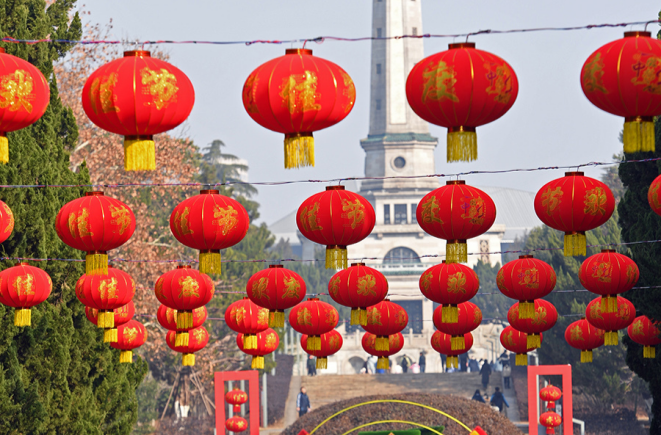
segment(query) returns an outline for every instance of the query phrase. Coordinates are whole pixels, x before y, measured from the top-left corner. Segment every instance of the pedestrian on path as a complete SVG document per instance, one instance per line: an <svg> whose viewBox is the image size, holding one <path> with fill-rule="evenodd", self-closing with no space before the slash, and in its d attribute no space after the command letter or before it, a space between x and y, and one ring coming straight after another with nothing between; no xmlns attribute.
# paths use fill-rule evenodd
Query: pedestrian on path
<svg viewBox="0 0 661 435"><path fill-rule="evenodd" d="M482 403L486 403L484 399L481 394L481 393L479 389L477 389L471 399L472 400L477 401Z"/></svg>
<svg viewBox="0 0 661 435"><path fill-rule="evenodd" d="M511 367L507 363L503 365L503 367L502 374L504 383L504 387L505 389L509 389L510 388L511 380Z"/></svg>
<svg viewBox="0 0 661 435"><path fill-rule="evenodd" d="M483 359L483 364L481 368L480 373L482 378L482 382L483 388L486 392L489 381L490 375L492 371L488 361L484 360Z"/></svg>
<svg viewBox="0 0 661 435"><path fill-rule="evenodd" d="M420 367L420 373L425 373L426 365L426 361L425 352L421 350L418 363Z"/></svg>
<svg viewBox="0 0 661 435"><path fill-rule="evenodd" d="M314 376L317 374L316 369L316 363L313 356L309 355L307 363L307 370L308 376Z"/></svg>
<svg viewBox="0 0 661 435"><path fill-rule="evenodd" d="M300 391L297 397L297 403L296 401L297 410L299 413L299 417L304 415L311 410L310 401L306 393L305 387L301 387Z"/></svg>
<svg viewBox="0 0 661 435"><path fill-rule="evenodd" d="M491 396L490 400L490 404L498 407L500 413L501 412L502 414L503 409L503 405L505 405L509 409L509 405L504 396L500 390L500 388L496 387L495 390L494 394Z"/></svg>
<svg viewBox="0 0 661 435"><path fill-rule="evenodd" d="M411 366L412 362L411 358L408 355L404 354L402 360L401 364L403 372L403 373L407 373L410 366Z"/></svg>

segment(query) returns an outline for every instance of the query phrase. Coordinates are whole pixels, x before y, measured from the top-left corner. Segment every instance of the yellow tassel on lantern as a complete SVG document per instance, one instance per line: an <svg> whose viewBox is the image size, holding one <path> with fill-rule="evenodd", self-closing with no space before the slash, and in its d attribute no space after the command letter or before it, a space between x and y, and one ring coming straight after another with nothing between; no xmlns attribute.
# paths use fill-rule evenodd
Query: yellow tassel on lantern
<svg viewBox="0 0 661 435"><path fill-rule="evenodd" d="M269 327L273 328L274 327L284 327L285 318L285 314L284 311L278 310L274 310L276 311L270 311L269 316Z"/></svg>
<svg viewBox="0 0 661 435"><path fill-rule="evenodd" d="M327 369L327 358L325 357L318 357L316 360L316 368L319 369Z"/></svg>
<svg viewBox="0 0 661 435"><path fill-rule="evenodd" d="M367 310L364 308L360 308L360 314L359 323L362 327L363 326L367 325Z"/></svg>
<svg viewBox="0 0 661 435"><path fill-rule="evenodd" d="M446 365L447 367L452 368L458 369L458 357L456 356L447 356Z"/></svg>
<svg viewBox="0 0 661 435"><path fill-rule="evenodd" d="M467 246L465 241L448 241L446 245L446 263L467 263Z"/></svg>
<svg viewBox="0 0 661 435"><path fill-rule="evenodd" d="M264 367L264 357L262 356L253 356L252 359L251 364L251 368L254 369L263 369Z"/></svg>
<svg viewBox="0 0 661 435"><path fill-rule="evenodd" d="M593 362L593 354L592 350L582 350L581 353L581 363L589 363Z"/></svg>
<svg viewBox="0 0 661 435"><path fill-rule="evenodd" d="M6 137L6 133L2 132L0 132L0 163L6 164L9 160L8 143L8 138Z"/></svg>
<svg viewBox="0 0 661 435"><path fill-rule="evenodd" d="M221 274L221 255L220 251L200 251L199 258L199 270L201 273L219 275Z"/></svg>
<svg viewBox="0 0 661 435"><path fill-rule="evenodd" d="M624 153L647 152L655 152L655 135L653 117L638 117L626 118L624 124L623 135Z"/></svg>
<svg viewBox="0 0 661 435"><path fill-rule="evenodd" d="M348 266L347 252L346 247L336 246L330 246L326 248L326 269L346 269Z"/></svg>
<svg viewBox="0 0 661 435"><path fill-rule="evenodd" d="M189 344L189 333L186 331L182 332L178 332L176 333L175 342L175 347L184 346L188 346Z"/></svg>
<svg viewBox="0 0 661 435"><path fill-rule="evenodd" d="M130 350L122 350L120 354L120 363L132 363L132 351Z"/></svg>
<svg viewBox="0 0 661 435"><path fill-rule="evenodd" d="M618 345L618 332L616 331L606 331L604 335L604 345L610 346L613 345Z"/></svg>
<svg viewBox="0 0 661 435"><path fill-rule="evenodd" d="M566 233L564 237L564 256L586 256L587 248L586 237L584 232L578 232L574 233Z"/></svg>
<svg viewBox="0 0 661 435"><path fill-rule="evenodd" d="M387 336L377 336L375 342L375 350L378 351L388 351L390 350L389 343L389 337Z"/></svg>
<svg viewBox="0 0 661 435"><path fill-rule="evenodd" d="M97 313L97 327L107 329L114 328L114 311L99 310Z"/></svg>
<svg viewBox="0 0 661 435"><path fill-rule="evenodd" d="M360 323L360 309L358 308L352 308L351 311L350 321L350 325L359 325Z"/></svg>
<svg viewBox="0 0 661 435"><path fill-rule="evenodd" d="M447 163L461 161L469 162L477 159L477 136L474 128L461 126L448 129L447 140Z"/></svg>
<svg viewBox="0 0 661 435"><path fill-rule="evenodd" d="M653 346L644 346L643 351L643 357L646 358L650 359L655 358L655 347Z"/></svg>
<svg viewBox="0 0 661 435"><path fill-rule="evenodd" d="M285 164L285 168L288 169L310 166L314 167L315 163L314 143L314 139L311 132L305 133L286 134L284 142Z"/></svg>
<svg viewBox="0 0 661 435"><path fill-rule="evenodd" d="M377 363L377 367L375 368L380 369L387 370L390 368L389 363L389 359L386 357L379 357Z"/></svg>
<svg viewBox="0 0 661 435"><path fill-rule="evenodd" d="M610 295L606 296L601 296L601 313L614 313L618 311L617 296L615 295Z"/></svg>
<svg viewBox="0 0 661 435"><path fill-rule="evenodd" d="M516 354L515 361L515 365L518 366L527 366L528 361L527 354Z"/></svg>
<svg viewBox="0 0 661 435"><path fill-rule="evenodd" d="M86 255L86 275L108 275L108 255L104 252L91 252Z"/></svg>
<svg viewBox="0 0 661 435"><path fill-rule="evenodd" d="M458 323L458 307L455 305L442 305L442 323Z"/></svg>
<svg viewBox="0 0 661 435"><path fill-rule="evenodd" d="M464 336L452 336L451 339L451 350L464 350L465 348L465 343Z"/></svg>
<svg viewBox="0 0 661 435"><path fill-rule="evenodd" d="M193 316L192 311L177 311L177 329L193 329Z"/></svg>
<svg viewBox="0 0 661 435"><path fill-rule="evenodd" d="M155 144L152 136L126 136L124 142L124 149L125 171L138 171L155 170Z"/></svg>
<svg viewBox="0 0 661 435"><path fill-rule="evenodd" d="M308 351L312 351L321 350L321 338L318 336L308 336L307 343L307 349Z"/></svg>
<svg viewBox="0 0 661 435"><path fill-rule="evenodd" d="M27 308L16 308L15 311L14 321L14 325L20 327L31 326L31 309Z"/></svg>
<svg viewBox="0 0 661 435"><path fill-rule="evenodd" d="M541 335L537 334L532 333L534 334L528 334L527 337L527 348L530 349L540 348L541 346L541 341L540 336Z"/></svg>
<svg viewBox="0 0 661 435"><path fill-rule="evenodd" d="M245 349L257 349L258 347L258 343L257 336L254 334L246 334L243 336L244 348Z"/></svg>
<svg viewBox="0 0 661 435"><path fill-rule="evenodd" d="M111 328L109 329L104 329L104 343L116 343L118 340L118 333L116 328Z"/></svg>
<svg viewBox="0 0 661 435"><path fill-rule="evenodd" d="M532 301L520 301L519 304L519 308L518 313L519 319L532 319L534 316L534 302Z"/></svg>
<svg viewBox="0 0 661 435"><path fill-rule="evenodd" d="M194 366L195 364L195 355L192 353L185 353L184 355L183 353L182 364L184 366Z"/></svg>

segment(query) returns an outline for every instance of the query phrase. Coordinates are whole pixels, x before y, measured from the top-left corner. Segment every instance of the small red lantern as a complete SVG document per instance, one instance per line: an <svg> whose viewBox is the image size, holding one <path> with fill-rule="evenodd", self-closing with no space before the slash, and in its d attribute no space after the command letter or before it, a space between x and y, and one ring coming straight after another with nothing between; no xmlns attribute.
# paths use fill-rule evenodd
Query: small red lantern
<svg viewBox="0 0 661 435"><path fill-rule="evenodd" d="M297 225L304 237L318 244L326 245L326 268L343 269L347 267L347 245L355 244L366 238L374 228L375 222L375 212L370 202L358 194L345 190L345 186L327 186L325 191L316 194L303 201L297 212Z"/></svg>
<svg viewBox="0 0 661 435"><path fill-rule="evenodd" d="M382 273L375 269L367 266L363 263L354 263L348 268L337 272L331 279L328 284L329 294L334 301L342 305L352 308L351 313L351 325L359 324L364 326L367 322L367 307L378 304L386 297L388 290L388 281Z"/></svg>
<svg viewBox="0 0 661 435"><path fill-rule="evenodd" d="M438 306L433 313L433 320L434 324L439 331L452 336L451 345L451 350L465 350L464 335L476 329L482 323L482 314L480 309L474 304L470 302L465 302L457 305L458 314L456 323L443 322L444 314L443 306Z"/></svg>
<svg viewBox="0 0 661 435"><path fill-rule="evenodd" d="M199 195L194 196L183 201L175 207L170 217L170 229L177 240L186 246L200 251L199 258L199 268L201 273L216 274L221 274L221 257L220 250L228 248L237 244L244 238L250 226L249 217L244 207L236 200L219 194L219 190L202 190Z"/></svg>
<svg viewBox="0 0 661 435"><path fill-rule="evenodd" d="M661 114L661 84L658 74L658 60L661 56L661 42L645 31L624 32L624 38L609 43L596 50L586 61L581 72L581 86L586 97L597 107L611 114L625 118L623 134L624 153L643 152L655 152L655 137L653 117Z"/></svg>
<svg viewBox="0 0 661 435"><path fill-rule="evenodd" d="M617 310L616 295L623 293L631 289L637 282L639 278L639 270L635 262L630 258L618 253L613 250L604 249L600 253L589 257L583 262L579 271L579 278L582 285L589 291L601 295L601 311L605 313L615 312Z"/></svg>
<svg viewBox="0 0 661 435"><path fill-rule="evenodd" d="M129 320L128 322L118 326L117 329L117 342L111 342L110 346L121 351L120 356L120 363L132 363L132 350L141 346L146 342L148 335L147 331L143 324L135 320Z"/></svg>
<svg viewBox="0 0 661 435"><path fill-rule="evenodd" d="M635 309L632 303L623 297L617 296L617 309L615 312L605 313L601 311L601 303L599 298L595 299L589 303L586 309L586 318L589 323L594 326L605 331L604 340L606 346L618 344L618 330L626 328L632 323L635 317Z"/></svg>
<svg viewBox="0 0 661 435"><path fill-rule="evenodd" d="M228 431L235 433L245 431L248 427L248 422L243 418L239 416L234 416L225 421L225 425Z"/></svg>
<svg viewBox="0 0 661 435"><path fill-rule="evenodd" d="M488 52L475 48L475 43L466 42L449 44L449 49L425 58L414 66L407 79L406 90L409 104L416 114L428 122L448 128L447 141L447 162L477 160L477 144L476 127L495 121L506 113L515 102L518 92L518 79L511 66L501 58Z"/></svg>
<svg viewBox="0 0 661 435"><path fill-rule="evenodd" d="M6 164L9 160L8 140L6 134L29 126L41 118L45 112L50 100L50 92L49 83L39 69L27 61L15 56L6 53L4 48L0 48L0 163Z"/></svg>
<svg viewBox="0 0 661 435"><path fill-rule="evenodd" d="M77 281L75 289L76 295L80 302L86 306L98 310L97 321L97 327L109 330L114 328L114 315L113 310L126 305L132 300L135 293L135 283L129 274L121 270L108 266L108 275L84 275Z"/></svg>
<svg viewBox="0 0 661 435"><path fill-rule="evenodd" d="M182 362L183 366L195 366L195 357L194 353L204 348L207 344L209 340L209 334L204 326L189 330L189 341L187 345L176 346L176 331L169 331L166 337L166 341L169 347L176 352L183 354Z"/></svg>
<svg viewBox="0 0 661 435"><path fill-rule="evenodd" d="M182 71L167 62L151 57L149 51L136 50L124 52L124 57L107 63L92 73L85 83L82 94L83 109L93 123L104 130L124 136L124 167L126 171L155 170L155 147L153 135L173 129L185 121L192 110L195 98L192 83Z"/></svg>
<svg viewBox="0 0 661 435"><path fill-rule="evenodd" d="M470 268L461 264L448 264L444 261L444 263L433 266L423 273L419 282L419 287L423 295L429 299L443 306L443 322L450 323L457 323L458 319L458 314L457 305L468 301L477 294L479 287L479 279L476 273Z"/></svg>
<svg viewBox="0 0 661 435"><path fill-rule="evenodd" d="M661 187L661 175L656 177L650 185L648 192L648 202L653 211L658 215L661 215L661 199L660 195L659 187Z"/></svg>
<svg viewBox="0 0 661 435"><path fill-rule="evenodd" d="M390 301L389 298L367 309L367 321L363 328L370 333L376 335L376 340L375 349L381 351L388 351L389 336L401 332L408 325L408 313L399 305Z"/></svg>
<svg viewBox="0 0 661 435"><path fill-rule="evenodd" d="M476 426L472 432L468 435L488 435L481 427L477 426Z"/></svg>
<svg viewBox="0 0 661 435"><path fill-rule="evenodd" d="M481 190L471 186L466 185L464 180L452 180L446 182L446 185L436 189L424 196L418 205L416 210L417 222L424 231L434 237L447 240L446 249L446 263L467 263L467 239L476 237L486 232L495 223L496 213L496 207L491 197Z"/></svg>
<svg viewBox="0 0 661 435"><path fill-rule="evenodd" d="M244 107L252 119L262 126L273 131L285 134L285 168L289 169L315 165L313 132L329 127L343 120L351 111L355 102L356 92L352 79L344 70L334 63L312 55L312 49L287 49L285 55L268 61L252 72L245 82L242 93Z"/></svg>
<svg viewBox="0 0 661 435"><path fill-rule="evenodd" d="M593 362L593 350L603 345L604 345L604 331L592 325L584 318L582 319L572 323L568 326L565 332L565 339L569 345L577 349L581 350L581 363Z"/></svg>
<svg viewBox="0 0 661 435"><path fill-rule="evenodd" d="M206 307L203 306L192 310L193 320L192 328L177 328L177 310L161 305L157 312L157 319L163 328L176 331L176 335L175 346L184 346L188 345L189 337L189 330L203 325L207 318L208 313Z"/></svg>
<svg viewBox="0 0 661 435"><path fill-rule="evenodd" d="M270 314L269 321L269 327L284 327L285 319L285 314L284 310L293 307L299 303L305 298L306 290L306 285L303 279L295 272L285 268L281 265L269 265L268 269L265 269L251 276L247 283L246 287L248 296L255 304L268 309Z"/></svg>
<svg viewBox="0 0 661 435"><path fill-rule="evenodd" d="M15 221L14 220L14 216L12 211L6 203L0 201L0 243L1 243L7 240L11 234L13 230ZM0 143L2 140L2 136L0 136ZM1 142L0 147L1 149Z"/></svg>
<svg viewBox="0 0 661 435"><path fill-rule="evenodd" d="M513 328L527 334L528 347L533 348L537 348L541 347L541 333L550 329L556 324L558 316L557 311L553 304L543 299L534 299L534 313L532 318L521 319L519 313L519 302L515 303L508 311L508 321Z"/></svg>
<svg viewBox="0 0 661 435"><path fill-rule="evenodd" d="M297 305L290 311L289 318L289 323L293 329L302 334L308 335L306 351L317 351L321 350L321 341L320 336L332 330L337 326L339 319L339 314L333 306L316 298L308 298L308 300Z"/></svg>
<svg viewBox="0 0 661 435"><path fill-rule="evenodd" d="M225 401L233 406L233 412L237 413L241 412L241 406L247 402L248 398L247 393L243 391L236 387L234 389L227 392L225 396Z"/></svg>
<svg viewBox="0 0 661 435"><path fill-rule="evenodd" d="M244 337L241 333L237 335L236 341L240 350L245 353L252 356L251 367L253 369L264 369L264 356L270 354L278 348L279 344L279 336L273 329L269 328L261 332L257 333L256 337L257 339L257 346L251 350L244 347Z"/></svg>
<svg viewBox="0 0 661 435"><path fill-rule="evenodd" d="M243 334L245 349L256 349L258 345L257 334L268 329L269 310L253 303L249 298L245 297L244 298L231 304L225 311L225 321L228 327L234 331Z"/></svg>
<svg viewBox="0 0 661 435"><path fill-rule="evenodd" d="M455 349L452 349L452 342L453 336L449 334L446 334L440 331L435 331L431 339L431 346L439 353L447 356L446 365L448 367L457 369L459 368L458 355L468 352L472 348L473 342L473 338L471 332L464 334L463 339L465 344L464 349L459 350Z"/></svg>
<svg viewBox="0 0 661 435"><path fill-rule="evenodd" d="M543 186L536 195L534 202L535 211L540 220L550 227L565 233L564 242L564 256L583 256L587 255L585 231L597 228L609 220L614 211L615 201L612 193L608 186L600 181L589 177L585 177L583 172L566 172L564 177L552 181Z"/></svg>
<svg viewBox="0 0 661 435"><path fill-rule="evenodd" d="M133 301L129 301L126 305L115 309L111 312L113 316L113 327L111 327L104 329L104 343L110 343L117 342L118 338L118 332L117 327L126 323L134 317L135 309ZM86 306L85 311L86 316L91 323L98 326L99 310Z"/></svg>
<svg viewBox="0 0 661 435"><path fill-rule="evenodd" d="M557 277L552 267L543 261L536 259L531 255L522 255L517 259L504 264L497 274L497 285L502 294L510 298L519 300L519 305L518 314L520 319L531 319L534 314L534 300L540 298L544 297L551 293L556 284Z"/></svg>
<svg viewBox="0 0 661 435"><path fill-rule="evenodd" d="M546 427L546 434L548 435L555 434L555 427L562 425L562 420L561 416L554 412L550 411L543 413L540 417L540 424Z"/></svg>
<svg viewBox="0 0 661 435"><path fill-rule="evenodd" d="M189 329L193 328L193 310L207 304L212 298L214 294L214 285L209 276L191 268L189 265L180 265L174 270L168 272L160 276L155 285L155 294L160 303L168 307L177 310L177 323L178 329Z"/></svg>
<svg viewBox="0 0 661 435"><path fill-rule="evenodd" d="M505 349L516 354L515 365L520 366L527 366L527 352L534 350L534 348L529 347L526 333L516 330L512 326L508 326L501 332L500 339L501 343ZM543 340L543 334L540 334L540 341Z"/></svg>
<svg viewBox="0 0 661 435"><path fill-rule="evenodd" d="M378 357L376 368L386 370L390 369L389 357L401 351L404 345L404 337L400 332L388 336L388 345L386 350L383 349L377 350L377 336L368 332L366 332L363 336L361 343L364 350L369 354Z"/></svg>
<svg viewBox="0 0 661 435"><path fill-rule="evenodd" d="M656 355L655 346L661 343L660 331L658 327L658 322L653 322L645 315L635 318L631 325L627 328L628 336L635 342L644 346L643 351L643 358L655 358Z"/></svg>
<svg viewBox="0 0 661 435"><path fill-rule="evenodd" d="M108 275L108 262L107 251L118 248L129 240L135 231L135 217L129 206L119 200L104 196L103 191L86 192L84 197L73 200L63 206L56 216L55 229L60 239L66 244L72 248L86 252L86 275Z"/></svg>
<svg viewBox="0 0 661 435"><path fill-rule="evenodd" d="M561 390L559 388L549 384L549 385L541 389L539 393L541 401L547 401L547 409L555 409L555 402L561 398L562 394Z"/></svg>
<svg viewBox="0 0 661 435"><path fill-rule="evenodd" d="M20 327L27 326L31 326L31 307L35 306L45 301L49 296L52 290L52 282L50 277L46 272L39 268L32 266L25 262L23 262L0 272L0 302L5 305L15 308L14 325Z"/></svg>
<svg viewBox="0 0 661 435"><path fill-rule="evenodd" d="M327 358L340 350L343 344L343 340L341 334L335 330L332 330L320 336L321 345L319 350L307 350L307 345L308 335L302 335L300 341L302 348L309 354L316 357L316 369L327 369Z"/></svg>

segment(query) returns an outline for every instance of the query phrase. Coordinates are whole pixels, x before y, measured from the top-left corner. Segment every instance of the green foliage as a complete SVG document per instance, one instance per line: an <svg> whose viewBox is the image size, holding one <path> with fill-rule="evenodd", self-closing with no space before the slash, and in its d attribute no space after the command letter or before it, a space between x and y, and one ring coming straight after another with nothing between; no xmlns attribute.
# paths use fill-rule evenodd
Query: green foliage
<svg viewBox="0 0 661 435"><path fill-rule="evenodd" d="M508 311L513 301L502 294L499 290L496 283L497 273L501 266L498 262L494 267L489 263L479 261L474 268L480 282L480 288L478 293L474 298L473 302L481 308L484 319L496 318L506 321Z"/></svg>
<svg viewBox="0 0 661 435"><path fill-rule="evenodd" d="M222 152L222 147L226 147L225 143L220 140L215 139L205 151L202 158L200 181L205 184L212 184L229 182L238 184L233 184L234 191L239 195L248 198L257 193L257 189L251 185L241 183L241 172L248 172L248 166L244 164L240 163L240 158L235 155Z"/></svg>

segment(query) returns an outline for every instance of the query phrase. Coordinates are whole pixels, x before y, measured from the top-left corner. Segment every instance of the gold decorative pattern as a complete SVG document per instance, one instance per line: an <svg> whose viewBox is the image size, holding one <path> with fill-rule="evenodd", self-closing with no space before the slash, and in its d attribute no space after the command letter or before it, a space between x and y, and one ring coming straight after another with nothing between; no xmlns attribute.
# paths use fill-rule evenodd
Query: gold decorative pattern
<svg viewBox="0 0 661 435"><path fill-rule="evenodd" d="M367 311L367 324L370 325L375 325L382 326L381 317L381 312L375 308L368 308Z"/></svg>
<svg viewBox="0 0 661 435"><path fill-rule="evenodd" d="M603 316L601 314L600 304L598 303L594 303L590 308L588 315L589 318L593 320L599 319L600 320L604 320ZM618 304L619 306L618 308L624 305L625 304Z"/></svg>
<svg viewBox="0 0 661 435"><path fill-rule="evenodd" d="M454 102L460 101L454 92L454 86L457 81L455 71L443 61L440 61L436 64L429 64L423 74L423 83L422 102L426 104L428 100L435 101L441 101L448 100Z"/></svg>
<svg viewBox="0 0 661 435"><path fill-rule="evenodd" d="M9 218L7 224L8 225L4 228L3 233L6 233L10 231L14 226L15 221L14 220L14 216L12 211L6 203L2 203L2 206L4 211Z"/></svg>
<svg viewBox="0 0 661 435"><path fill-rule="evenodd" d="M267 291L269 279L268 277L261 277L258 281L254 281L252 285L252 297L256 299L265 299L270 300L270 298Z"/></svg>
<svg viewBox="0 0 661 435"><path fill-rule="evenodd" d="M341 218L352 220L350 227L354 230L364 219L364 205L357 199L354 201L350 201L342 197L342 211L346 213L341 214Z"/></svg>
<svg viewBox="0 0 661 435"><path fill-rule="evenodd" d="M643 86L643 90L649 93L657 95L661 95L661 82L660 78L661 72L661 57L655 56L645 52L638 52L633 55L633 59L636 63L632 67L636 73L635 77L631 79L631 83L637 86Z"/></svg>
<svg viewBox="0 0 661 435"><path fill-rule="evenodd" d="M613 267L611 262L609 261L607 262L602 262L592 267L592 277L597 279L599 282L610 283L612 280L612 271Z"/></svg>
<svg viewBox="0 0 661 435"><path fill-rule="evenodd" d="M128 344L130 344L136 339L138 334L138 330L136 327L130 328L124 328L123 330L123 334L124 342Z"/></svg>
<svg viewBox="0 0 661 435"><path fill-rule="evenodd" d="M117 279L113 277L109 279L102 279L99 284L99 290L100 296L102 300L116 299L118 298L117 291Z"/></svg>
<svg viewBox="0 0 661 435"><path fill-rule="evenodd" d="M325 320L326 324L335 326L337 324L338 320L338 312L334 309L332 308L325 312Z"/></svg>
<svg viewBox="0 0 661 435"><path fill-rule="evenodd" d="M545 209L546 214L550 216L561 202L562 197L564 193L559 186L554 189L550 187L542 194L542 205Z"/></svg>
<svg viewBox="0 0 661 435"><path fill-rule="evenodd" d="M312 316L309 310L305 307L304 307L297 312L297 323L300 325L312 326Z"/></svg>
<svg viewBox="0 0 661 435"><path fill-rule="evenodd" d="M430 287L432 278L433 278L433 274L431 271L427 271L421 276L420 285L425 291L428 291Z"/></svg>
<svg viewBox="0 0 661 435"><path fill-rule="evenodd" d="M288 108L291 115L304 113L310 111L317 111L321 109L321 105L316 102L321 98L321 94L317 92L317 75L312 71L305 70L303 74L293 74L284 78L280 87L281 91L279 95L282 99L282 106Z"/></svg>
<svg viewBox="0 0 661 435"><path fill-rule="evenodd" d="M217 232L220 230L220 233L224 236L228 235L237 225L238 221L236 217L239 213L231 206L227 206L227 208L222 208L220 205L216 204L214 209L214 213L213 217L218 219L212 221L212 224L218 226L220 229L215 231Z"/></svg>
<svg viewBox="0 0 661 435"><path fill-rule="evenodd" d="M649 194L649 196L651 199L653 209L658 210L661 206L661 202L659 198L659 188L661 184L659 183L652 183L650 187Z"/></svg>
<svg viewBox="0 0 661 435"><path fill-rule="evenodd" d="M616 314L615 314L617 318L622 319L628 319L631 315L631 313L629 305L624 303L620 303L619 302L618 307ZM596 304L594 305L598 305L600 304Z"/></svg>
<svg viewBox="0 0 661 435"><path fill-rule="evenodd" d="M333 352L337 351L339 349L340 345L340 339L337 335L333 335L329 340L328 343L329 349Z"/></svg>
<svg viewBox="0 0 661 435"><path fill-rule="evenodd" d="M153 102L146 102L145 105L149 106L152 104L159 110L166 108L169 104L177 101L176 95L178 90L176 76L163 67L158 72L145 67L140 72L141 76L142 92L153 97Z"/></svg>
<svg viewBox="0 0 661 435"><path fill-rule="evenodd" d="M199 344L200 343L202 343L205 339L207 335L206 331L202 329L197 329L193 331L193 337L195 338L195 342Z"/></svg>
<svg viewBox="0 0 661 435"><path fill-rule="evenodd" d="M303 207L299 215L299 222L305 231L316 231L324 229L319 224L317 216L320 206L320 202L316 202L308 208L308 206Z"/></svg>
<svg viewBox="0 0 661 435"><path fill-rule="evenodd" d="M584 213L594 216L598 214L602 216L606 214L605 206L607 199L606 191L602 187L598 186L593 189L587 190L585 195L584 206Z"/></svg>
<svg viewBox="0 0 661 435"><path fill-rule="evenodd" d="M347 103L344 108L344 112L347 113L350 111L354 104L356 96L356 91L354 83L350 76L345 72L341 73L343 79L343 83L345 87L343 94L347 99Z"/></svg>
<svg viewBox="0 0 661 435"><path fill-rule="evenodd" d="M111 224L118 225L120 226L119 233L121 236L125 230L129 227L131 223L130 212L125 206L121 205L117 207L110 205L111 217L116 219L111 221Z"/></svg>
<svg viewBox="0 0 661 435"><path fill-rule="evenodd" d="M104 113L115 113L120 112L120 108L115 105L117 97L114 93L114 86L116 85L118 77L117 73L113 72L109 76L97 77L93 80L90 90L89 97L92 108L95 114Z"/></svg>
<svg viewBox="0 0 661 435"><path fill-rule="evenodd" d="M627 266L625 274L626 274L626 285L630 286L634 285L638 278L638 273L636 269L632 264L627 265Z"/></svg>
<svg viewBox="0 0 661 435"><path fill-rule="evenodd" d="M437 202L436 196L432 196L422 204L422 211L421 215L423 223L429 223L427 224L436 223L445 224L438 216L438 211L440 210L440 206Z"/></svg>
<svg viewBox="0 0 661 435"><path fill-rule="evenodd" d="M7 108L11 112L16 112L22 109L28 113L32 113L33 107L30 101L34 99L33 91L34 87L33 79L27 71L17 69L11 74L5 75L0 77L0 103L0 108Z"/></svg>
<svg viewBox="0 0 661 435"><path fill-rule="evenodd" d="M180 237L192 234L195 232L189 228L188 215L189 217L190 210L187 206L182 210L177 210L175 214L174 225L176 231Z"/></svg>
<svg viewBox="0 0 661 435"><path fill-rule="evenodd" d="M339 291L340 282L341 280L339 276L334 278L330 280L329 290L330 292L333 297L337 297L337 295Z"/></svg>
<svg viewBox="0 0 661 435"><path fill-rule="evenodd" d="M483 65L487 71L486 77L490 84L486 89L487 94L494 95L494 101L503 104L508 104L512 96L513 83L512 76L512 71L506 63L499 65L497 65L491 62L487 62Z"/></svg>
<svg viewBox="0 0 661 435"><path fill-rule="evenodd" d="M246 106L246 110L250 113L258 113L257 103L255 97L255 91L259 81L259 77L255 74L251 74L246 81L243 90L243 100Z"/></svg>
<svg viewBox="0 0 661 435"><path fill-rule="evenodd" d="M463 197L461 199L462 203L461 207L464 211L461 216L462 219L469 219L471 224L480 225L484 222L485 208L483 199L479 197Z"/></svg>
<svg viewBox="0 0 661 435"><path fill-rule="evenodd" d="M16 277L13 284L13 288L15 292L18 296L30 296L35 294L34 287L34 276L28 273L24 275L20 275Z"/></svg>
<svg viewBox="0 0 661 435"><path fill-rule="evenodd" d="M370 274L366 274L365 276L358 278L357 283L357 287L356 291L358 295L365 296L376 296L376 291L373 289L376 285L376 281L374 276Z"/></svg>
<svg viewBox="0 0 661 435"><path fill-rule="evenodd" d="M283 278L283 284L285 288L282 295L282 299L294 298L294 299L299 297L300 288L300 284L297 279L293 276L287 278L287 277Z"/></svg>
<svg viewBox="0 0 661 435"><path fill-rule="evenodd" d="M466 294L465 283L466 285L466 275L462 272L458 272L448 276L447 285L447 289L449 293L457 294L459 293Z"/></svg>
<svg viewBox="0 0 661 435"><path fill-rule="evenodd" d="M268 349L274 349L276 346L276 337L274 333L270 333L266 336L265 343L265 347Z"/></svg>
<svg viewBox="0 0 661 435"><path fill-rule="evenodd" d="M644 334L644 330L643 332L644 327L643 322L641 319L634 321L632 328L632 335L637 336L643 336Z"/></svg>
<svg viewBox="0 0 661 435"><path fill-rule="evenodd" d="M167 300L167 298L163 293L163 279L159 278L156 283L155 286L155 293L157 296L159 298Z"/></svg>
<svg viewBox="0 0 661 435"><path fill-rule="evenodd" d="M526 288L535 289L539 288L539 269L533 267L529 269L519 269L518 271L519 285L525 286Z"/></svg>
<svg viewBox="0 0 661 435"><path fill-rule="evenodd" d="M545 308L540 306L536 310L531 321L532 325L537 325L539 326L548 324L547 317L547 312Z"/></svg>
<svg viewBox="0 0 661 435"><path fill-rule="evenodd" d="M68 217L68 226L70 235L74 238L90 236L94 236L90 229L88 221L89 216L89 212L87 208L83 208L77 216L75 212L70 213Z"/></svg>
<svg viewBox="0 0 661 435"><path fill-rule="evenodd" d="M257 317L257 324L260 325L268 326L269 318L269 310L265 308L261 308L258 310Z"/></svg>
<svg viewBox="0 0 661 435"><path fill-rule="evenodd" d="M401 327L405 326L407 323L407 316L406 312L402 309L401 309L396 312L395 317L395 324Z"/></svg>
<svg viewBox="0 0 661 435"><path fill-rule="evenodd" d="M185 297L193 297L198 298L200 297L199 292L199 283L193 277L189 276L180 277L178 282L181 289L177 298L181 299Z"/></svg>
<svg viewBox="0 0 661 435"><path fill-rule="evenodd" d="M604 94L609 94L603 83L604 67L603 59L601 57L601 53L596 53L586 62L583 73L582 80L584 86L587 92L600 92Z"/></svg>

